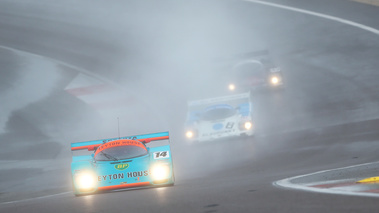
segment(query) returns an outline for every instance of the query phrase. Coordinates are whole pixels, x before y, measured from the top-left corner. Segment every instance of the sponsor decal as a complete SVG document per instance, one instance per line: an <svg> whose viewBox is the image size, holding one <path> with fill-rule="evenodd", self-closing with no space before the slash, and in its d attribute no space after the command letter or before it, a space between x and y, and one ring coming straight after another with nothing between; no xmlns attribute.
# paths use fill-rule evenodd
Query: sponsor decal
<svg viewBox="0 0 379 213"><path fill-rule="evenodd" d="M160 159L169 158L169 151L163 151L161 152L155 152L153 153L154 159Z"/></svg>
<svg viewBox="0 0 379 213"><path fill-rule="evenodd" d="M145 170L145 171L129 172L127 173L127 177L130 178L137 177L148 176L149 174L148 170Z"/></svg>
<svg viewBox="0 0 379 213"><path fill-rule="evenodd" d="M107 149L112 147L125 146L136 146L140 147L144 149L146 149L146 147L140 142L132 140L116 140L118 141L114 141L106 143L102 145L96 150L95 155L95 156L100 152Z"/></svg>
<svg viewBox="0 0 379 213"><path fill-rule="evenodd" d="M135 140L138 138L136 136L133 136L129 137L125 137L114 139L106 139L102 141L105 143L112 141L123 139Z"/></svg>
<svg viewBox="0 0 379 213"><path fill-rule="evenodd" d="M98 181L101 182L99 181L113 180L120 179L124 179L124 173L117 173L119 174L114 174L106 175L98 176Z"/></svg>
<svg viewBox="0 0 379 213"><path fill-rule="evenodd" d="M226 129L232 129L234 125L234 122L228 122L226 126Z"/></svg>
<svg viewBox="0 0 379 213"><path fill-rule="evenodd" d="M221 123L218 123L214 124L212 128L215 130L221 130L223 128L223 124Z"/></svg>
<svg viewBox="0 0 379 213"><path fill-rule="evenodd" d="M237 131L234 129L226 129L228 130L215 132L210 133L206 133L202 134L203 137L210 136L219 136L223 134L233 133Z"/></svg>
<svg viewBox="0 0 379 213"><path fill-rule="evenodd" d="M126 163L122 164L116 164L114 167L116 168L114 169L121 170L121 171L127 169L129 166L129 164L124 164Z"/></svg>

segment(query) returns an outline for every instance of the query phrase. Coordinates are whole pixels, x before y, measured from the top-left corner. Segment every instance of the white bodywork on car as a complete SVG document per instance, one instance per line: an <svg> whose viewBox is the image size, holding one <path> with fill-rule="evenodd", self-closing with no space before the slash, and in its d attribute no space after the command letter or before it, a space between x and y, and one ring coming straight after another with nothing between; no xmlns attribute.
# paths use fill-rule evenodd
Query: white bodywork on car
<svg viewBox="0 0 379 213"><path fill-rule="evenodd" d="M188 102L187 124L186 137L192 141L208 141L228 137L245 135L250 136L254 134L254 126L252 116L252 104L250 98L250 93L244 93L240 94L214 98L191 101Z"/></svg>

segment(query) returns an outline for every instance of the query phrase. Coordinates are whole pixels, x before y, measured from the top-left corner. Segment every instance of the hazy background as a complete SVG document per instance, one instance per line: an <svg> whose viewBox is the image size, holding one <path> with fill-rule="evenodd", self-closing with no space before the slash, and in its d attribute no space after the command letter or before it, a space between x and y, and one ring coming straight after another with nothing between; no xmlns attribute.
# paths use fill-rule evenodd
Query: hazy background
<svg viewBox="0 0 379 213"><path fill-rule="evenodd" d="M379 115L377 85L379 63L373 55L377 54L379 49L377 38L370 34L340 23L328 23L324 20L306 19L304 15L236 1L179 1L175 0L155 1L94 1L2 0L0 8L0 45L32 53L26 53L0 47L0 134L0 169L0 194L5 201L16 193L43 194L70 190L70 143L102 138L116 137L118 133L118 117L120 122L120 134L124 136L162 131L170 131L178 183L253 162L258 164L270 157L285 154L290 150L296 152L284 158L268 161L280 168L282 162L291 168L300 164L292 164L298 156L307 157L309 153L315 153L309 160L323 160L326 165L337 160L321 156L343 149L339 157L351 159L358 152L374 157L377 149L372 149L374 138L363 140L342 138L346 132L356 135L360 134L362 122L377 119ZM268 48L276 63L282 67L285 76L286 90L281 92L257 94L253 96L257 133L255 139L247 138L213 144L189 145L183 137L187 100L227 94L225 79L231 67L239 59L230 59L237 54ZM88 82L102 83L113 89L97 100L102 106L87 104L85 97L72 95L67 90L79 73L83 74ZM328 128L336 128L338 133L329 135ZM329 140L336 141L337 145L329 146ZM326 135L328 140L318 138Z"/></svg>

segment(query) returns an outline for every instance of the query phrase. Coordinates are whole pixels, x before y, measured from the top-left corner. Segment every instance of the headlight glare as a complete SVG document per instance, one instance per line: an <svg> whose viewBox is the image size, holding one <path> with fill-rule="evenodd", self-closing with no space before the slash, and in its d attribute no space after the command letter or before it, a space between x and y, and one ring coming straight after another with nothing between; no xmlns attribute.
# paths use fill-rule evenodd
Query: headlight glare
<svg viewBox="0 0 379 213"><path fill-rule="evenodd" d="M76 184L79 189L90 189L95 187L96 182L96 178L94 174L90 172L81 172L76 175Z"/></svg>
<svg viewBox="0 0 379 213"><path fill-rule="evenodd" d="M192 138L194 135L195 134L191 131L187 131L186 134L187 139L188 138Z"/></svg>
<svg viewBox="0 0 379 213"><path fill-rule="evenodd" d="M273 85L277 85L279 83L280 79L278 76L272 76L270 80L271 84Z"/></svg>
<svg viewBox="0 0 379 213"><path fill-rule="evenodd" d="M244 126L246 130L248 130L252 128L252 122L248 121L244 123Z"/></svg>
<svg viewBox="0 0 379 213"><path fill-rule="evenodd" d="M166 179L169 177L170 168L169 167L167 164L155 164L151 169L151 174L154 181L158 181Z"/></svg>
<svg viewBox="0 0 379 213"><path fill-rule="evenodd" d="M233 84L229 84L228 88L229 88L230 91L234 91L235 89L235 85Z"/></svg>

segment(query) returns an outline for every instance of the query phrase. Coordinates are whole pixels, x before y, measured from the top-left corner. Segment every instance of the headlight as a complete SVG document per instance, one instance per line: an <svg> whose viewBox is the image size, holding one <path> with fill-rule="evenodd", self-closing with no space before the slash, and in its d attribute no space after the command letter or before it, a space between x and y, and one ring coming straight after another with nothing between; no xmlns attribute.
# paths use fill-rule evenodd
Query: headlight
<svg viewBox="0 0 379 213"><path fill-rule="evenodd" d="M244 123L244 127L247 131L248 130L252 128L252 122L248 121Z"/></svg>
<svg viewBox="0 0 379 213"><path fill-rule="evenodd" d="M234 91L235 89L235 85L233 84L229 84L228 88L229 88L230 91Z"/></svg>
<svg viewBox="0 0 379 213"><path fill-rule="evenodd" d="M90 189L95 187L96 183L96 177L93 173L89 172L81 172L77 174L76 175L75 180L76 178L76 184L79 189Z"/></svg>
<svg viewBox="0 0 379 213"><path fill-rule="evenodd" d="M270 80L270 81L272 85L276 85L280 82L280 78L277 76L272 76Z"/></svg>
<svg viewBox="0 0 379 213"><path fill-rule="evenodd" d="M151 174L154 181L158 181L166 179L169 177L170 168L169 167L167 164L155 164L151 169Z"/></svg>
<svg viewBox="0 0 379 213"><path fill-rule="evenodd" d="M187 131L186 134L187 139L188 138L192 138L194 135L195 134L191 131Z"/></svg>

